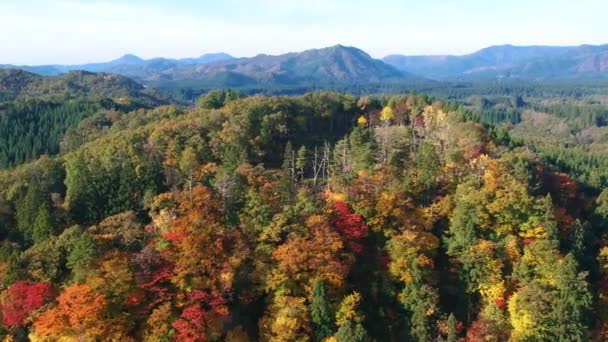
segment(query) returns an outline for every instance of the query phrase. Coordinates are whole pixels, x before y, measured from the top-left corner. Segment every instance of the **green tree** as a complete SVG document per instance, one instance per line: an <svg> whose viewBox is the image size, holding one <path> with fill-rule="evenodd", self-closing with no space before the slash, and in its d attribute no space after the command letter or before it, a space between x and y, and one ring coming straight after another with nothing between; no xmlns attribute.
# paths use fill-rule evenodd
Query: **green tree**
<svg viewBox="0 0 608 342"><path fill-rule="evenodd" d="M39 209L38 213L33 224L33 239L34 243L38 243L47 239L55 233L53 218L51 214L50 210L47 205L42 205Z"/></svg>
<svg viewBox="0 0 608 342"><path fill-rule="evenodd" d="M317 280L314 284L311 303L310 305L311 315L311 319L314 327L315 341L322 341L326 338L332 335L335 330L333 319L328 301L324 284L322 280Z"/></svg>
<svg viewBox="0 0 608 342"><path fill-rule="evenodd" d="M447 321L447 337L446 342L458 342L457 322L455 317L453 313L450 313L450 314Z"/></svg>
<svg viewBox="0 0 608 342"><path fill-rule="evenodd" d="M73 279L78 282L84 281L86 277L92 270L92 266L98 255L97 246L95 241L88 232L81 232L79 236L74 240L73 245L67 257L67 266L72 272Z"/></svg>

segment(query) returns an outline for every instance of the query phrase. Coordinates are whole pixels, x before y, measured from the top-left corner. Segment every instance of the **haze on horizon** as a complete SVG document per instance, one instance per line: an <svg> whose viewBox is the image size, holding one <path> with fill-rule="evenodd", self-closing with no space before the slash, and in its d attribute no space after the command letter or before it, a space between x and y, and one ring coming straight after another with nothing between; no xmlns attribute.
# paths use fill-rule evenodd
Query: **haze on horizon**
<svg viewBox="0 0 608 342"><path fill-rule="evenodd" d="M445 1L349 0L326 1L322 0L247 0L202 1L138 0L129 1L109 0L23 0L0 2L0 64L38 65L43 64L73 64L112 60L128 52L144 58L161 57L178 58L198 56L205 53L224 52L240 57L249 57L260 53L277 54L339 44L355 46L378 58L391 54L466 54L491 45L509 44L518 45L561 45L604 44L608 35L608 25L600 25L608 8L606 0L583 0L575 2L564 0L501 0L489 2L482 0Z"/></svg>

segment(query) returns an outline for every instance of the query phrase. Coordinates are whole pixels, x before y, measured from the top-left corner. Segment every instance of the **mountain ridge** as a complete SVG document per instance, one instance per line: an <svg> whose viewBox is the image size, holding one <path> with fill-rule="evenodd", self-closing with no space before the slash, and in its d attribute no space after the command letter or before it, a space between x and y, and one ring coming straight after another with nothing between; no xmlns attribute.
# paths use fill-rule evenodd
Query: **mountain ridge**
<svg viewBox="0 0 608 342"><path fill-rule="evenodd" d="M389 55L383 58L384 62L392 65L400 70L438 80L455 79L489 79L516 78L537 80L600 77L608 77L606 64L608 64L608 45L550 46L537 45L521 46L507 44L487 47L470 54L460 55L419 55L415 56L399 55Z"/></svg>
<svg viewBox="0 0 608 342"><path fill-rule="evenodd" d="M355 47L338 44L333 46L275 55L265 54L238 58L222 52L205 54L198 57L176 59L158 57L145 60L133 54L126 54L117 59L107 62L76 65L57 65L23 66L0 65L0 68L17 68L43 75L58 75L69 71L80 70L120 74L143 84L154 86L170 87L186 83L204 87L293 86L306 86L359 83L364 84L401 82L415 80L435 80L439 81L516 79L537 81L560 79L608 79L608 45L550 46L539 45L519 46L509 44L490 46L466 55L389 55L381 59L372 58L367 52Z"/></svg>

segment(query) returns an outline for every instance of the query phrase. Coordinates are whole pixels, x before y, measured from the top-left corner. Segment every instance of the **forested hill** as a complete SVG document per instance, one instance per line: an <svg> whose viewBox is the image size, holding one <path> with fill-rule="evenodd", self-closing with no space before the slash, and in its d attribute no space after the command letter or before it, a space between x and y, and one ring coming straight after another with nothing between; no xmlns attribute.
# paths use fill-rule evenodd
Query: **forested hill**
<svg viewBox="0 0 608 342"><path fill-rule="evenodd" d="M164 101L154 91L145 89L142 85L126 77L117 74L95 73L83 71L73 71L57 76L41 76L18 69L0 69L0 101L10 101L36 97L41 98L62 98L93 97L118 99L123 98L152 106L160 104Z"/></svg>
<svg viewBox="0 0 608 342"><path fill-rule="evenodd" d="M64 149L69 149L82 138L67 132L80 127L79 134L86 135L85 127L104 127L112 117L140 108L149 108L167 103L159 94L123 76L110 74L98 74L80 71L69 72L60 76L46 77L40 76L20 70L0 70L0 167L13 166L36 158L42 154L55 154L59 152L62 142Z"/></svg>
<svg viewBox="0 0 608 342"><path fill-rule="evenodd" d="M587 188L545 163L542 157L512 141L506 131L478 123L477 116L467 110L422 96L358 97L333 93L311 93L296 97L241 97L232 92L217 92L201 98L198 107L188 110L167 106L108 116L103 125L83 125L90 133L60 156L43 158L0 173L0 333L15 340L50 341L64 340L169 341L436 341L582 341L607 339L608 279L608 190Z"/></svg>

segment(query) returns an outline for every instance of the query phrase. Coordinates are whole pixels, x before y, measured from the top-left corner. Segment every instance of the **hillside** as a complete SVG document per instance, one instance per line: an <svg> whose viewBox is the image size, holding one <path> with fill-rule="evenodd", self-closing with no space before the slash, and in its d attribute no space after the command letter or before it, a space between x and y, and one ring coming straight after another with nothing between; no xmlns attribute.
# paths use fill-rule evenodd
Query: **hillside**
<svg viewBox="0 0 608 342"><path fill-rule="evenodd" d="M568 47L530 46L521 46L503 45L486 48L472 54L460 56L450 55L428 56L414 56L392 55L385 57L384 61L401 70L425 77L436 79L494 79L511 78L529 80L542 80L584 78L606 78L608 74L607 60L608 52L608 45L594 46L587 45Z"/></svg>
<svg viewBox="0 0 608 342"><path fill-rule="evenodd" d="M43 98L73 98L85 96L93 97L122 98L128 98L151 105L157 105L164 102L159 95L128 78L120 75L103 73L94 73L83 71L74 71L56 76L42 76L17 69L0 69L0 100L8 101L34 97Z"/></svg>
<svg viewBox="0 0 608 342"><path fill-rule="evenodd" d="M504 131L479 123L473 112L423 96L362 97L333 93L311 93L296 97L235 97L226 92L204 96L198 109L162 107L106 117L81 127L95 133L61 156L47 157L0 173L0 288L2 292L0 334L39 340L164 340L289 341L334 338L338 341L531 340L600 340L604 338L607 269L608 191L586 188L527 148L520 148ZM224 104L208 109L211 97L224 97Z"/></svg>
<svg viewBox="0 0 608 342"><path fill-rule="evenodd" d="M154 107L166 103L166 100L153 90L145 88L139 84L123 76L113 74L78 71L69 72L58 76L40 76L20 70L0 70L0 167L14 166L37 158L43 154L55 154L78 145L90 132L80 131L81 135L69 134L65 137L66 133L78 127L103 125L114 118L132 110ZM83 120L88 119L97 115L100 121L83 124Z"/></svg>

